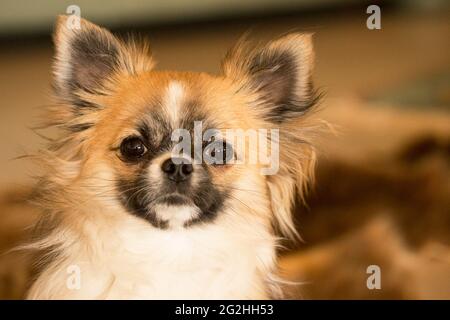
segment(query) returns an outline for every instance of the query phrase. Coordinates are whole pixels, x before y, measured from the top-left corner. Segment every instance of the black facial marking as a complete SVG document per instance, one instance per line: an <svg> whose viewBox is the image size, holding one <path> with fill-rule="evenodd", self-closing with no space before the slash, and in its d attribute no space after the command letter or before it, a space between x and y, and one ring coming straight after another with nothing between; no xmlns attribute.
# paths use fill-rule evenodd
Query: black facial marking
<svg viewBox="0 0 450 320"><path fill-rule="evenodd" d="M162 174L153 178L148 169L155 158L172 150L173 146L179 142L171 140L174 129L168 115L161 111L162 108L155 108L155 104L162 102L154 100L150 109L141 115L140 119L135 128L148 149L147 153L140 158L138 162L126 164L134 167L134 174L125 178L119 175L117 186L120 196L120 202L130 213L146 220L157 228L168 228L170 221L161 221L155 211L155 206L191 206L199 210L199 216L185 223L185 228L195 224L214 220L230 192L214 185L212 181L210 169L207 164L193 165L193 171L186 180L172 180L169 175L160 168ZM180 128L187 130L191 133L191 144L194 140L193 134L195 121L201 121L203 131L216 127L215 123L201 112L200 102L192 100L186 102L183 108L183 117L179 123ZM162 179L157 181L151 179Z"/></svg>
<svg viewBox="0 0 450 320"><path fill-rule="evenodd" d="M136 179L130 181L124 180L120 180L117 182L117 186L120 193L120 199L123 206L131 213L150 222L153 226L162 229L166 229L168 225L168 222L159 220L155 213L149 205L148 201L148 197L152 195L147 194L148 191L146 187L147 181L143 175L138 175Z"/></svg>
<svg viewBox="0 0 450 320"><path fill-rule="evenodd" d="M208 221L213 221L222 207L229 193L213 184L210 169L207 164L194 165L192 177L181 181L171 179L161 168L160 181L151 181L152 177L149 172L149 168L154 158L164 153L169 152L178 141L170 141L174 129L168 118L160 108L151 108L159 111L150 111L142 116L142 120L137 124L136 129L148 149L147 153L140 158L138 162L125 164L134 166L135 172L134 176L126 178L118 178L117 188L119 192L121 203L130 213L146 220L156 227L166 229L169 225L169 221L162 221L157 215L154 208L158 205L169 206L191 206L200 210L199 216L185 223L185 227ZM198 101L190 101L184 106L183 118L180 122L180 127L189 131L193 142L194 125L195 121L201 121L203 131L216 126L201 110Z"/></svg>
<svg viewBox="0 0 450 320"><path fill-rule="evenodd" d="M150 129L147 124L148 123L142 122L138 125L137 129L138 131L141 135L145 142L150 142Z"/></svg>
<svg viewBox="0 0 450 320"><path fill-rule="evenodd" d="M177 205L179 206L189 204L189 199L183 196L177 195L169 195L165 197L164 196L163 202L168 205Z"/></svg>
<svg viewBox="0 0 450 320"><path fill-rule="evenodd" d="M174 129L168 120L164 117L158 112L148 113L145 123L144 121L139 124L137 129L153 153L157 154L164 151L170 151L172 145L171 136Z"/></svg>
<svg viewBox="0 0 450 320"><path fill-rule="evenodd" d="M202 211L201 215L185 223L184 226L189 227L201 223L213 221L216 218L219 211L222 207L225 201L229 194L229 190L224 190L220 191L215 187L210 184L205 183L198 189L194 196L194 202Z"/></svg>
<svg viewBox="0 0 450 320"><path fill-rule="evenodd" d="M176 183L167 179L161 183L161 181L156 182L150 180L147 167L142 167L134 179L129 180L123 179L119 179L117 183L117 188L119 192L122 205L132 214L144 219L149 222L155 227L164 229L168 227L168 221L164 221L158 218L154 210L156 205L160 204L171 206L190 205L196 207L200 210L200 215L194 219L185 223L185 228L195 224L214 220L227 197L229 193L228 190L219 190L213 184L206 166L195 168L199 184L194 186L188 182L184 183Z"/></svg>

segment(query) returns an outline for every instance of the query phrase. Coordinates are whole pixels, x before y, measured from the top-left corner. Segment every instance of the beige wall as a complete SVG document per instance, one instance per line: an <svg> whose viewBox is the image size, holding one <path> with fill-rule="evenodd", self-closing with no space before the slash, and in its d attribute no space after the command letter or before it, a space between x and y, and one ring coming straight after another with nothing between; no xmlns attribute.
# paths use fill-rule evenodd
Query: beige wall
<svg viewBox="0 0 450 320"><path fill-rule="evenodd" d="M56 15L65 13L68 6L77 4L80 8L82 16L108 26L144 24L189 20L204 19L227 16L235 16L240 14L261 13L270 14L279 10L300 9L320 6L332 3L338 3L361 2L361 0L204 0L200 1L184 0L129 0L125 1L117 0L102 1L76 0L48 0L44 1L22 0L0 0L0 34L15 32L32 32L49 30L53 23Z"/></svg>

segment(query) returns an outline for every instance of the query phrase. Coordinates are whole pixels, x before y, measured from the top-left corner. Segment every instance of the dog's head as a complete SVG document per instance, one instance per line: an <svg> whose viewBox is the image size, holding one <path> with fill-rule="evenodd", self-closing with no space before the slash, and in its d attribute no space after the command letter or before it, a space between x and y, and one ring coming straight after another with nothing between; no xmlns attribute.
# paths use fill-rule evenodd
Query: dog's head
<svg viewBox="0 0 450 320"><path fill-rule="evenodd" d="M255 216L275 223L286 233L294 233L290 211L297 191L302 191L311 174L314 153L307 139L307 113L315 103L316 98L311 83L313 56L311 36L306 34L292 34L271 42L264 46L250 47L245 40L240 42L226 55L222 65L222 74L217 76L201 73L156 71L147 45L118 39L106 30L82 19L78 29L65 16L58 19L55 35L56 55L54 66L54 89L59 103L52 111L51 118L68 133L52 147L59 164L53 164L56 174L46 176L76 193L82 193L114 212L118 207L129 216L134 215L159 228L186 228L203 223L215 223L220 216L229 214Z"/></svg>

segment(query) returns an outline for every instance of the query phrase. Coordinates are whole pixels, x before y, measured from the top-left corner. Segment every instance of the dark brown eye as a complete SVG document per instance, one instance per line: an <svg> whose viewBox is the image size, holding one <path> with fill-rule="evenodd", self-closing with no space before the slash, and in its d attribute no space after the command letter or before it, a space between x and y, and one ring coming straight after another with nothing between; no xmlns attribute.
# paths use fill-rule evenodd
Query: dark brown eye
<svg viewBox="0 0 450 320"><path fill-rule="evenodd" d="M130 137L123 140L120 146L120 151L123 157L127 160L136 160L143 156L147 151L147 149L141 139L137 137Z"/></svg>
<svg viewBox="0 0 450 320"><path fill-rule="evenodd" d="M234 158L234 151L232 146L228 143L224 141L215 141L206 146L205 151L206 160L211 164L217 165L221 165L226 164Z"/></svg>

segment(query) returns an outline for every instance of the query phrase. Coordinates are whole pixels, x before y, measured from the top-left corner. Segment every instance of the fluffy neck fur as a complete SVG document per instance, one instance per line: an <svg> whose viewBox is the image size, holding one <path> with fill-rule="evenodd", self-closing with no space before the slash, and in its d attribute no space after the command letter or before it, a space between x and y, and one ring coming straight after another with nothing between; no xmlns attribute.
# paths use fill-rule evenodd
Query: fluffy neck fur
<svg viewBox="0 0 450 320"><path fill-rule="evenodd" d="M147 222L123 212L112 212L110 208L102 206L95 207L95 203L79 202L78 207L58 213L59 217L57 225L43 238L32 246L35 248L50 251L43 270L29 292L28 299L187 299L264 299L278 296L278 286L274 275L276 255L275 251L276 241L265 218L270 214L261 207L260 224L253 220L251 224L245 218L245 212L236 212L245 208L233 208L232 212L223 212L214 223L195 226L188 229L161 230L151 227ZM80 270L80 288L71 288L68 283L73 275L74 266ZM55 221L56 213L50 220Z"/></svg>

